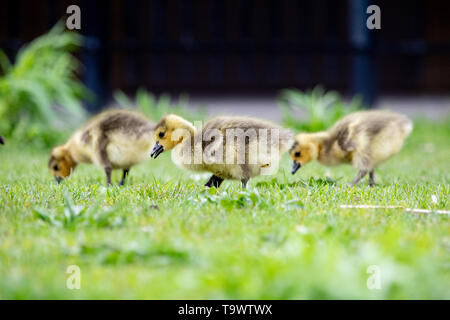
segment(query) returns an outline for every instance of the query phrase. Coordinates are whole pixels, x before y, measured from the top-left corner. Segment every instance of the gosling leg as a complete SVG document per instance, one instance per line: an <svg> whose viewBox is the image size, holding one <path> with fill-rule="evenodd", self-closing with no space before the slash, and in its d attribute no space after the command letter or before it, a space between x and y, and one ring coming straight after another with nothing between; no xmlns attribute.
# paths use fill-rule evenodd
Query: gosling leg
<svg viewBox="0 0 450 320"><path fill-rule="evenodd" d="M129 173L130 169L128 167L127 169L123 169L123 175L121 180L119 184L121 186L123 186L125 183L125 181Z"/></svg>
<svg viewBox="0 0 450 320"><path fill-rule="evenodd" d="M369 173L369 186L371 187L375 186L374 171L375 170L371 170Z"/></svg>
<svg viewBox="0 0 450 320"><path fill-rule="evenodd" d="M362 179L366 176L367 172L367 170L360 170L358 173L357 177L355 179L351 184L350 182L350 186L353 187L359 183L361 179Z"/></svg>
<svg viewBox="0 0 450 320"><path fill-rule="evenodd" d="M111 184L111 179L112 165L108 157L106 150L107 144L108 146L109 141L108 137L104 135L102 135L99 139L97 143L97 150L100 156L100 159L105 171L107 178L107 184L109 187L112 183Z"/></svg>
<svg viewBox="0 0 450 320"><path fill-rule="evenodd" d="M106 174L107 180L107 184L109 187L112 183L111 182L111 176L112 168L108 166L106 168L105 166L105 170L104 168Z"/></svg>
<svg viewBox="0 0 450 320"><path fill-rule="evenodd" d="M243 179L241 180L243 189L246 189L247 185L249 179Z"/></svg>
<svg viewBox="0 0 450 320"><path fill-rule="evenodd" d="M225 180L221 178L214 175L213 174L205 185L207 187L214 187L219 188L222 183Z"/></svg>

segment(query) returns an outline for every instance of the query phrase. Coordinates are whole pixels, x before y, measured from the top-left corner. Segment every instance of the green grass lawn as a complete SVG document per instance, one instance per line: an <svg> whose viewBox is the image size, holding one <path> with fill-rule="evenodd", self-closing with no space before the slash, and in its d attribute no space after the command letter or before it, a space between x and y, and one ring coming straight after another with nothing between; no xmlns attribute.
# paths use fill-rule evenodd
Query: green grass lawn
<svg viewBox="0 0 450 320"><path fill-rule="evenodd" d="M130 180L125 187L105 187L105 174L93 166L80 166L70 178L60 185L56 184L47 169L48 151L38 150L9 141L0 150L0 299L101 299L105 298L186 299L354 299L392 299L423 298L450 299L450 227L448 215L408 213L401 209L341 209L340 204L398 205L413 208L450 210L449 198L450 188L450 122L434 123L421 122L415 124L415 129L401 153L376 170L377 186L369 189L366 182L352 189L345 185L356 176L356 170L348 166L327 168L314 164L301 168L295 176L290 175L291 162L286 154L276 176L259 177L250 181L248 189L243 191L239 182L226 181L219 190L203 188L209 175L182 171L172 164L168 153L131 170ZM66 289L68 265L78 265L81 270L81 290ZM370 291L365 283L370 275L366 270L373 265L378 266L381 276L381 289ZM120 173L115 171L114 180L119 181Z"/></svg>

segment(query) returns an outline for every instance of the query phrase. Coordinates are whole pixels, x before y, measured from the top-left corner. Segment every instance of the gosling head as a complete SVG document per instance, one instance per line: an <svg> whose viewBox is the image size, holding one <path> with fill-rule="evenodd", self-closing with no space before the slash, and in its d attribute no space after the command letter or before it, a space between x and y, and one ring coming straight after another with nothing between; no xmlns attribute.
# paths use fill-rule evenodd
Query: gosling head
<svg viewBox="0 0 450 320"><path fill-rule="evenodd" d="M70 175L72 170L76 167L76 163L71 156L67 147L65 146L58 146L53 149L48 163L49 168L55 179L59 183L64 179Z"/></svg>
<svg viewBox="0 0 450 320"><path fill-rule="evenodd" d="M300 134L295 137L295 141L292 147L289 152L291 157L293 161L292 174L295 174L301 166L306 164L309 162L318 158L319 150L319 146L317 142L312 141L308 134Z"/></svg>
<svg viewBox="0 0 450 320"><path fill-rule="evenodd" d="M151 154L151 158L152 157L156 159L162 152L173 149L177 145L182 142L184 138L194 133L193 132L194 128L192 124L186 120L176 115L171 114L165 116L156 124L154 134L155 142L156 142Z"/></svg>

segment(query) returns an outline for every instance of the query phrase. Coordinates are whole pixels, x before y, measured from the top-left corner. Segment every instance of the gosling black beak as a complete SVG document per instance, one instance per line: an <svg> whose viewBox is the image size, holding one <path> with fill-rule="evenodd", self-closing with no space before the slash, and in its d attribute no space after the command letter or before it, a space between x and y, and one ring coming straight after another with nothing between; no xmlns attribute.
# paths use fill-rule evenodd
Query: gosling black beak
<svg viewBox="0 0 450 320"><path fill-rule="evenodd" d="M56 176L54 176L55 180L59 185L60 183L63 179L63 178Z"/></svg>
<svg viewBox="0 0 450 320"><path fill-rule="evenodd" d="M1 135L0 137L0 144L4 145L5 143L4 139Z"/></svg>
<svg viewBox="0 0 450 320"><path fill-rule="evenodd" d="M301 163L294 161L293 160L292 174L295 174L301 166Z"/></svg>
<svg viewBox="0 0 450 320"><path fill-rule="evenodd" d="M164 150L164 146L158 144L160 143L158 142L157 141L152 151L151 156L152 158L156 159Z"/></svg>

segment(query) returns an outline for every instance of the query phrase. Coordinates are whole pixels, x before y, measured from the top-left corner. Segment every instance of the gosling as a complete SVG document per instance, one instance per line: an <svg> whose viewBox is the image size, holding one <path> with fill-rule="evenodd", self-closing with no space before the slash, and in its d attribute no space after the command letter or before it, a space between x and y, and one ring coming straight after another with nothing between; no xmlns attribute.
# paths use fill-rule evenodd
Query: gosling
<svg viewBox="0 0 450 320"><path fill-rule="evenodd" d="M132 166L140 163L148 159L148 155L154 143L153 136L154 124L150 123L144 116L134 111L122 110L109 110L101 113L94 117L86 124L72 135L66 144L57 147L52 150L48 165L57 182L61 182L64 178L68 177L78 164L82 163L93 164L104 169L107 179L108 185L111 185L111 173L113 169L123 169L123 175L119 185L123 186Z"/></svg>
<svg viewBox="0 0 450 320"><path fill-rule="evenodd" d="M224 116L215 118L206 122L202 128L195 128L192 123L176 115L171 114L162 118L155 126L154 138L156 143L151 155L155 159L164 151L173 149L172 154L172 160L179 167L195 171L205 171L213 173L204 186L218 188L225 179L241 180L244 189L249 179L262 174L270 174L277 169L281 155L289 149L293 142L293 134L289 131L267 121L253 118Z"/></svg>
<svg viewBox="0 0 450 320"><path fill-rule="evenodd" d="M343 118L327 131L314 133L301 133L296 136L294 143L289 152L293 162L292 174L295 174L300 167L313 160L317 160L323 165L329 166L347 163L351 164L359 170L355 179L349 186L354 186L369 173L369 186L375 186L374 171L377 166L400 151L405 140L414 128L411 120L403 115L388 111L374 111L356 112Z"/></svg>

